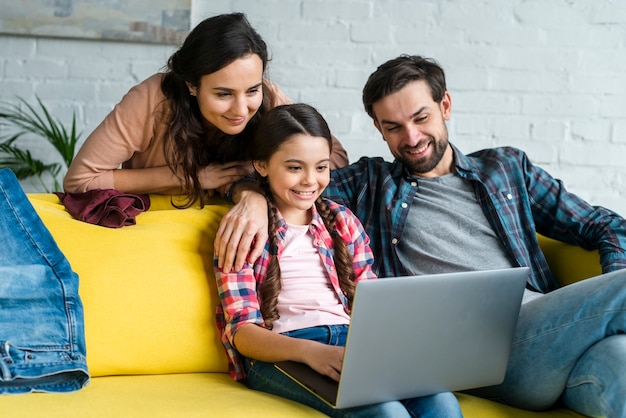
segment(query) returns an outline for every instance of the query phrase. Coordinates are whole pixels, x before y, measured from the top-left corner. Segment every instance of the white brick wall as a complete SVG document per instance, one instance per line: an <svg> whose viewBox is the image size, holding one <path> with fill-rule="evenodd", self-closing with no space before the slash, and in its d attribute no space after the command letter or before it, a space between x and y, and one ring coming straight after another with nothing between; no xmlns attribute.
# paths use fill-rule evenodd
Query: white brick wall
<svg viewBox="0 0 626 418"><path fill-rule="evenodd" d="M244 11L268 43L273 58L268 73L294 100L312 103L327 117L332 129L348 149L352 161L363 155L390 155L361 106L361 89L368 75L382 62L401 53L419 54L435 58L444 66L453 100L453 116L449 126L451 141L466 152L489 146L512 145L525 149L533 160L564 181L569 188L594 204L607 206L626 216L626 2L607 0L285 0L193 0L194 24L207 16L228 11ZM85 137L132 85L160 69L174 49L170 46L6 36L0 34L0 100L15 100L16 94L32 101L36 93L65 121L75 110ZM35 155L47 152L45 147L32 140Z"/></svg>

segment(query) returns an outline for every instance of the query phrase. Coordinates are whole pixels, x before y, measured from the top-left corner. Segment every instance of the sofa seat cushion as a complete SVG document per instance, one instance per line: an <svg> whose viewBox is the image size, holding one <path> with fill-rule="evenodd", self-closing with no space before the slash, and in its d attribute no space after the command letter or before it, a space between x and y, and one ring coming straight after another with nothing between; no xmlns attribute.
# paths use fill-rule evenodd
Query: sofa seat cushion
<svg viewBox="0 0 626 418"><path fill-rule="evenodd" d="M248 389L242 384L234 381L225 373L194 373L184 374L129 376L111 376L94 378L89 385L80 391L66 394L56 394L38 393L3 397L0 402L0 416L27 418L58 418L70 416L89 417L132 417L169 418L178 416L187 418L200 417L321 417L326 416L303 405L267 394ZM536 412L524 411L464 394L457 394L465 417L490 418L581 418L581 416L564 409Z"/></svg>
<svg viewBox="0 0 626 418"><path fill-rule="evenodd" d="M136 225L113 229L89 224L73 219L54 194L34 194L28 196L31 202L79 277L79 292L85 308L85 329L88 367L92 376L140 374L211 372L227 372L227 363L214 318L218 297L213 271L213 240L219 221L230 207L223 202L199 208L181 210L173 208L168 196L153 196L151 209L137 216Z"/></svg>
<svg viewBox="0 0 626 418"><path fill-rule="evenodd" d="M461 407L464 417L489 418L581 418L585 417L565 408L559 408L538 412L523 410L515 408L484 399L465 394L457 393L456 395Z"/></svg>
<svg viewBox="0 0 626 418"><path fill-rule="evenodd" d="M152 375L134 376L111 376L94 378L90 384L80 391L67 394L56 394L38 393L5 397L0 400L0 416L27 418L65 418L69 416L98 418L103 417L163 418L182 417L188 418L199 417L323 417L324 415L303 405L270 395L245 388L242 384L236 382L226 373L201 373L195 374Z"/></svg>

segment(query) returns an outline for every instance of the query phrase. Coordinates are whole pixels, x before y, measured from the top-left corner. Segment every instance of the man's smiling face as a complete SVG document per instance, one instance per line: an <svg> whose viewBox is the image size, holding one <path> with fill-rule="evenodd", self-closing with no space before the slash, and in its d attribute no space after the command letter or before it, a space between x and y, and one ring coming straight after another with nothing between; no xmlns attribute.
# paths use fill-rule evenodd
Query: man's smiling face
<svg viewBox="0 0 626 418"><path fill-rule="evenodd" d="M434 102L428 85L425 81L419 80L409 83L400 90L385 97L373 104L374 124L381 133L394 157L404 164L410 172L416 175L426 177L436 177L450 172L452 163L452 151L449 146L446 122L450 118L451 102L450 94L446 93L440 103Z"/></svg>

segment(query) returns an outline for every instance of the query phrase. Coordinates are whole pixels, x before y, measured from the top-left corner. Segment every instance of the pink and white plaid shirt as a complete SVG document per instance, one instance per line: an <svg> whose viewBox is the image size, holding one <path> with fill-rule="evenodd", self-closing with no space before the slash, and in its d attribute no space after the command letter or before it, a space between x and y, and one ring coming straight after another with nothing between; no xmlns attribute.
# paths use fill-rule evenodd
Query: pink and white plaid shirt
<svg viewBox="0 0 626 418"><path fill-rule="evenodd" d="M235 380L244 380L245 376L241 355L237 352L232 342L235 334L242 325L251 323L263 327L263 320L257 295L257 289L265 278L270 256L270 244L266 242L263 253L253 265L246 264L240 272L224 273L217 265L217 258L214 263L218 290L221 302L216 309L217 325L220 332L229 362L229 372ZM372 270L373 257L368 238L360 222L350 210L329 200L330 211L335 215L337 233L346 244L353 260L353 266L356 276L355 283L361 280L377 278ZM341 290L333 260L332 238L315 207L313 207L313 217L309 229L314 238L314 243L333 288L348 313L347 300ZM277 230L278 257L280 258L284 249L284 236L288 227L283 217L278 213L279 219Z"/></svg>

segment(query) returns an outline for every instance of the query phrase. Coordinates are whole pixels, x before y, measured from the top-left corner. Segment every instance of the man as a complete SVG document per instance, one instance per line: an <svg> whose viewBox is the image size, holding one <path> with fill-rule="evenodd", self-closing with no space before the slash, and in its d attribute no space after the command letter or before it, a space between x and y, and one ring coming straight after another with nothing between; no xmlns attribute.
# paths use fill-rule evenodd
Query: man
<svg viewBox="0 0 626 418"><path fill-rule="evenodd" d="M495 399L525 409L543 410L561 399L569 408L590 416L626 417L626 269L626 233L626 220L606 208L594 207L566 190L560 182L532 163L522 151L512 148L496 148L465 155L449 143L446 121L450 119L452 103L445 81L444 71L436 62L416 56L400 56L381 65L369 78L363 91L364 106L396 160L391 163L378 158L363 158L356 163L333 172L326 196L354 210L370 236L375 262L374 270L380 277L443 272L529 266L531 271L514 341L506 379L501 385L472 391L476 395ZM536 233L586 248L599 250L604 276L560 288L551 273L537 241ZM248 248L255 230L251 225L264 222L244 215L244 207L239 207L219 230L216 245L223 262L232 263L235 242L242 250ZM245 205L251 205L252 196L245 195ZM244 258L239 255L236 263L242 263ZM248 258L255 258L256 248Z"/></svg>

